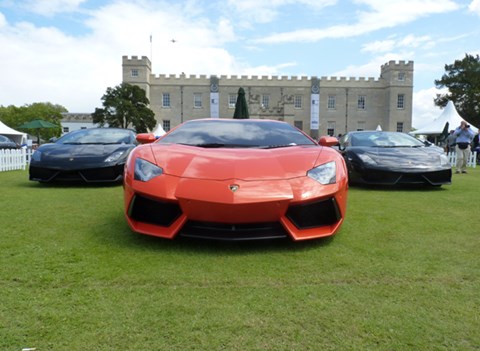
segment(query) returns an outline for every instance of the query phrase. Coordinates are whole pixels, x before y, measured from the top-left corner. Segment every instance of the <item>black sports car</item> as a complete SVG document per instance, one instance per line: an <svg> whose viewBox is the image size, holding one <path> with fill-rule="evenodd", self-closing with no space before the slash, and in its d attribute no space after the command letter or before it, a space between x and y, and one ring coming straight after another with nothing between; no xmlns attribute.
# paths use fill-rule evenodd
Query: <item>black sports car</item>
<svg viewBox="0 0 480 351"><path fill-rule="evenodd" d="M0 135L0 149L18 149L19 147L19 145L11 139L9 137L2 135Z"/></svg>
<svg viewBox="0 0 480 351"><path fill-rule="evenodd" d="M30 180L42 182L63 181L106 182L120 182L123 178L124 166L129 153L136 145L136 135L132 130L113 128L92 128L73 131L63 136L53 143L42 145L33 153L29 169L29 176Z"/></svg>
<svg viewBox="0 0 480 351"><path fill-rule="evenodd" d="M347 165L349 176L349 183L391 185L414 184L422 184L436 186L450 184L452 175L451 166L448 159L441 148L427 145L421 141L407 134L398 132L372 131L358 131L348 133L339 139L339 150L343 155Z"/></svg>

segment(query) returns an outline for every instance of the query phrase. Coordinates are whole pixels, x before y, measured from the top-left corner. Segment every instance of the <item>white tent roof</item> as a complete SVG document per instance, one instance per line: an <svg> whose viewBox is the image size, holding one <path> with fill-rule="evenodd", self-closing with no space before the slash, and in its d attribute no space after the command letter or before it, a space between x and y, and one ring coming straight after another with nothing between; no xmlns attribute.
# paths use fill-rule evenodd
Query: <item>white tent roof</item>
<svg viewBox="0 0 480 351"><path fill-rule="evenodd" d="M13 129L4 124L1 120L0 123L0 134L3 135L10 137L12 139L17 143L21 145L25 143L26 143L27 135L26 133L20 132Z"/></svg>
<svg viewBox="0 0 480 351"><path fill-rule="evenodd" d="M156 127L152 132L156 137L158 137L164 135L166 133L161 124L159 122Z"/></svg>
<svg viewBox="0 0 480 351"><path fill-rule="evenodd" d="M457 128L464 119L459 115L452 101L449 101L440 116L434 120L428 125L424 127L417 130L411 132L411 134L418 135L436 135L441 134L447 122L449 123L449 130L453 130ZM478 128L471 126L472 130L476 133L478 132Z"/></svg>

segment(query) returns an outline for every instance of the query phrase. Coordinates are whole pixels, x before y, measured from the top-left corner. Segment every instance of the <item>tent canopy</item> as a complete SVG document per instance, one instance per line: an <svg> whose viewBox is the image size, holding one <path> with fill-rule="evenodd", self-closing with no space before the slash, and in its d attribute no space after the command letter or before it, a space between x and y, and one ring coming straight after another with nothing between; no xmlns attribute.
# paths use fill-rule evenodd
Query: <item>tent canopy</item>
<svg viewBox="0 0 480 351"><path fill-rule="evenodd" d="M424 127L417 130L411 132L410 134L419 135L438 135L442 134L442 132L447 122L449 123L449 129L452 130L456 129L464 119L459 115L452 101L449 101L440 116L435 119L428 125ZM476 133L478 132L478 128L471 126L472 130ZM466 123L470 124L469 122Z"/></svg>
<svg viewBox="0 0 480 351"><path fill-rule="evenodd" d="M27 134L22 132L17 131L11 128L6 125L1 121L0 122L0 134L8 137L15 141L17 144L22 145L26 143L27 138Z"/></svg>
<svg viewBox="0 0 480 351"><path fill-rule="evenodd" d="M159 122L156 127L152 132L156 137L158 137L164 135L166 133L161 124Z"/></svg>

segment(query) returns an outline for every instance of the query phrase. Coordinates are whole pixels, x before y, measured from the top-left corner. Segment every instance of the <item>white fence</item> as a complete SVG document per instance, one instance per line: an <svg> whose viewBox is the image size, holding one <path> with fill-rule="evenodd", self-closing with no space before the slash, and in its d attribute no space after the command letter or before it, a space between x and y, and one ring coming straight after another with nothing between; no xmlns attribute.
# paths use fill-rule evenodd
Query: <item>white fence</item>
<svg viewBox="0 0 480 351"><path fill-rule="evenodd" d="M25 170L29 162L32 152L31 150L27 150L23 148L22 149L12 150L0 150L0 171L21 170L19 169ZM477 152L472 152L467 164L468 167L476 168ZM446 154L453 168L456 163L456 152Z"/></svg>
<svg viewBox="0 0 480 351"><path fill-rule="evenodd" d="M0 150L0 171L21 170L25 170L31 156L31 151L23 148L19 149L9 150L11 149Z"/></svg>
<svg viewBox="0 0 480 351"><path fill-rule="evenodd" d="M476 152L471 152L470 157L467 163L468 168L469 167L476 168L477 160L477 152L475 151ZM456 152L450 152L452 153L448 153L447 156L453 168L456 164Z"/></svg>

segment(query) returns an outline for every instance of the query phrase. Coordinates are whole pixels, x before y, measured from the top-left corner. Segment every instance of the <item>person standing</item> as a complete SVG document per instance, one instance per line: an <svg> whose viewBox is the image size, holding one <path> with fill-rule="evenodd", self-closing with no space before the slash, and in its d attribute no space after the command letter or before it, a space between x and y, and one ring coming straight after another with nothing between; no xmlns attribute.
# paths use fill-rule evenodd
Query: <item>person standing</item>
<svg viewBox="0 0 480 351"><path fill-rule="evenodd" d="M450 132L446 139L446 150L447 154L450 153L454 152L455 148L456 141L456 137L454 135L455 130L450 130Z"/></svg>
<svg viewBox="0 0 480 351"><path fill-rule="evenodd" d="M467 173L466 168L470 154L470 145L473 139L475 134L468 124L464 121L462 121L459 127L455 131L453 135L456 137L456 173Z"/></svg>

